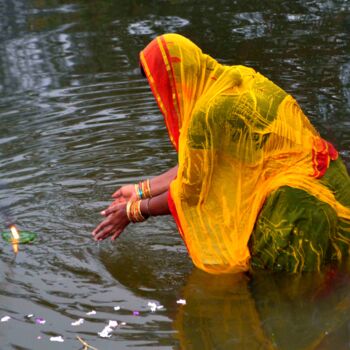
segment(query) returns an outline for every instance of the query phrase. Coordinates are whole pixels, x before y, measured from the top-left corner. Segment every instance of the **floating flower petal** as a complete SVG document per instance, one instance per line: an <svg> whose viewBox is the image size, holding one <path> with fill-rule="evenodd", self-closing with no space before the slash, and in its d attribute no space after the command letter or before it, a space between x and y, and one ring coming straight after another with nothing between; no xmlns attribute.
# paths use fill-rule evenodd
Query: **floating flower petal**
<svg viewBox="0 0 350 350"><path fill-rule="evenodd" d="M116 328L118 326L118 322L116 321L110 320L108 326L112 328Z"/></svg>
<svg viewBox="0 0 350 350"><path fill-rule="evenodd" d="M150 307L151 312L155 312L157 309L157 304L153 302L148 302L148 306Z"/></svg>
<svg viewBox="0 0 350 350"><path fill-rule="evenodd" d="M64 338L63 340L62 336L58 336L54 337L50 337L50 341L53 342L64 342Z"/></svg>
<svg viewBox="0 0 350 350"><path fill-rule="evenodd" d="M35 319L35 323L37 324L41 324L42 325L46 323L46 320L40 317L38 317Z"/></svg>
<svg viewBox="0 0 350 350"><path fill-rule="evenodd" d="M115 329L118 325L118 322L116 321L112 321L110 320L108 325L100 332L98 332L98 335L101 337L106 338L110 338L112 334L114 327Z"/></svg>
<svg viewBox="0 0 350 350"><path fill-rule="evenodd" d="M84 319L82 318L81 318L76 321L71 323L72 326L78 326L84 323Z"/></svg>
<svg viewBox="0 0 350 350"><path fill-rule="evenodd" d="M148 306L150 307L151 311L152 312L156 312L154 311L159 310L163 308L163 305L158 305L157 303L153 302L148 302Z"/></svg>

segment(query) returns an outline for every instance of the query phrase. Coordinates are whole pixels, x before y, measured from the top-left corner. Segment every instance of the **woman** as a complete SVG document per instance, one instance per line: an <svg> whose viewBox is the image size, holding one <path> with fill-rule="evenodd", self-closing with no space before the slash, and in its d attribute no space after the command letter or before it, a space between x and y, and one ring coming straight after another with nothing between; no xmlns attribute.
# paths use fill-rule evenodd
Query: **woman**
<svg viewBox="0 0 350 350"><path fill-rule="evenodd" d="M204 53L191 41L177 34L168 34L155 38L140 54L140 63L165 120L170 139L178 153L178 166L158 177L137 184L124 186L113 194L115 201L103 214L107 218L92 232L96 240L118 237L130 221L144 221L148 216L172 214L195 266L210 273L228 273L248 270L250 266L289 271L319 270L325 262L335 260L339 262L348 255L350 243L350 178L337 152L331 144L321 138L293 98L269 80L251 68L243 66L224 66Z"/></svg>

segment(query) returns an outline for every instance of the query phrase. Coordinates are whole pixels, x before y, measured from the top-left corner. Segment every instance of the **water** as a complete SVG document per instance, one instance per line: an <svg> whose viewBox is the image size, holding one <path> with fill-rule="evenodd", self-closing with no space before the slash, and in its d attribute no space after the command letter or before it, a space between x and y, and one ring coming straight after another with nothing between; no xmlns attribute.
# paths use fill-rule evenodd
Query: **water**
<svg viewBox="0 0 350 350"><path fill-rule="evenodd" d="M210 54L226 64L245 64L256 68L294 95L323 136L335 144L349 167L350 163L350 6L347 0L299 1L215 1L158 1L0 0L0 204L15 221L20 229L38 232L39 238L31 245L22 246L16 259L10 246L3 242L0 247L0 318L9 315L11 320L0 323L0 349L83 349L76 337L80 337L99 350L118 349L271 349L349 349L350 293L349 273L330 269L319 275L290 276L263 274L255 276L211 276L194 269L170 216L154 219L139 225L130 225L115 244L108 241L97 244L91 238L90 232L100 220L99 212L110 203L110 196L118 186L160 173L176 163L176 156L168 139L162 118L146 83L138 73L138 53L153 37L164 32L175 31L188 36ZM114 330L111 337L105 339L98 336L110 319L125 323ZM164 306L152 313L148 306L149 300ZM64 343L49 342L50 336L63 336ZM86 319L81 326L71 326L79 318ZM36 324L35 317L45 318L46 324ZM188 300L185 306L175 303L180 298ZM93 309L97 315L86 315Z"/></svg>

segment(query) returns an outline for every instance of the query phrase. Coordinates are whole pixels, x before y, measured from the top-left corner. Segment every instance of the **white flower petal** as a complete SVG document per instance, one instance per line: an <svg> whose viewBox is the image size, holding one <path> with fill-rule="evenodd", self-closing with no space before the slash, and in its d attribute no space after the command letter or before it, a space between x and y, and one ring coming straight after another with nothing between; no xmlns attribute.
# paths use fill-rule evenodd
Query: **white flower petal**
<svg viewBox="0 0 350 350"><path fill-rule="evenodd" d="M98 334L100 337L107 338L111 337L111 332L112 334L113 329L108 326L107 326L100 332L98 332Z"/></svg>
<svg viewBox="0 0 350 350"><path fill-rule="evenodd" d="M155 312L157 308L157 304L153 302L148 302L148 305L151 311L151 312Z"/></svg>
<svg viewBox="0 0 350 350"><path fill-rule="evenodd" d="M84 319L82 318L81 318L76 321L71 323L72 326L78 326L84 323Z"/></svg>
<svg viewBox="0 0 350 350"><path fill-rule="evenodd" d="M64 342L64 338L63 340L62 336L58 336L54 337L50 337L50 341L53 342Z"/></svg>
<svg viewBox="0 0 350 350"><path fill-rule="evenodd" d="M10 320L12 318L9 316L6 316L2 317L0 321L2 322L6 322Z"/></svg>
<svg viewBox="0 0 350 350"><path fill-rule="evenodd" d="M116 328L118 326L118 322L116 321L110 320L108 326L111 328Z"/></svg>

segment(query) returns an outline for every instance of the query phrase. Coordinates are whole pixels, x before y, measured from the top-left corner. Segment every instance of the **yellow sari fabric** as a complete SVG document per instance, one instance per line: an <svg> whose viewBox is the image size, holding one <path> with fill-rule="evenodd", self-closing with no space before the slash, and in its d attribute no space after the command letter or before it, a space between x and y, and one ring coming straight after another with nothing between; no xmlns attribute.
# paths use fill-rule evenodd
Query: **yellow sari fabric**
<svg viewBox="0 0 350 350"><path fill-rule="evenodd" d="M335 199L334 193L319 181L326 171L332 159L336 159L338 155L334 147L321 138L293 98L272 82L251 68L243 66L224 66L203 52L193 43L179 34L165 34L153 40L140 54L140 61L166 123L170 138L178 153L179 170L176 178L170 185L169 205L194 264L199 268L211 273L228 273L248 270L250 257L248 242L257 218L267 196L281 186L288 186L304 190L330 205L341 218L350 219L350 210Z"/></svg>

